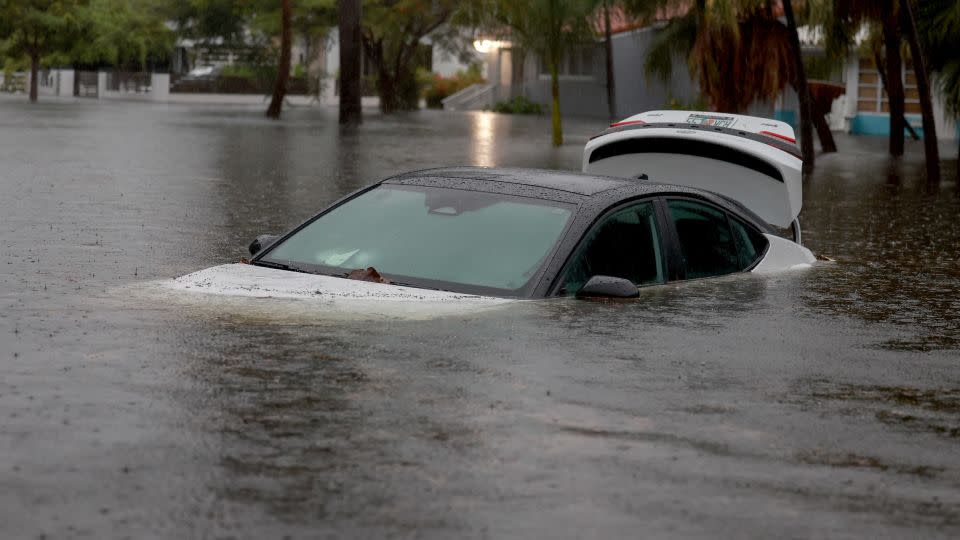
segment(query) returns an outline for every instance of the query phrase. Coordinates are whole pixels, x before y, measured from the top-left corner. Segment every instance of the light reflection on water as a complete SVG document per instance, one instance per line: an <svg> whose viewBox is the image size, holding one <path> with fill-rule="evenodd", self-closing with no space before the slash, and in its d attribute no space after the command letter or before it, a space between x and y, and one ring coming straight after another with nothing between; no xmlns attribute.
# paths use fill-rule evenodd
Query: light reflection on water
<svg viewBox="0 0 960 540"><path fill-rule="evenodd" d="M472 135L472 147L473 151L472 164L478 166L491 167L496 165L493 152L494 142L494 122L497 116L493 113L489 112L479 112L471 114L471 119L473 124Z"/></svg>

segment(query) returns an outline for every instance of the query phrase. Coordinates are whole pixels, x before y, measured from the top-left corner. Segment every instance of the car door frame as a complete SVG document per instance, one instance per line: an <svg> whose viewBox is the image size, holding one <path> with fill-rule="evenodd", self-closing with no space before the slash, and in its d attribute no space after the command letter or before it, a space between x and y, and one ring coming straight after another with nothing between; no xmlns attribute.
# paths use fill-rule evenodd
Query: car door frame
<svg viewBox="0 0 960 540"><path fill-rule="evenodd" d="M668 223L668 215L665 200L660 194L637 197L627 200L621 200L598 213L596 218L584 229L577 242L569 251L566 258L555 274L556 278L547 291L546 297L559 297L559 291L563 285L561 279L567 271L586 240L597 227L612 215L628 207L650 202L653 207L663 268L664 282L660 283L645 285L637 287L647 287L665 284L675 280L677 266L680 262L677 258L679 252L675 243L676 233L672 229L672 223Z"/></svg>
<svg viewBox="0 0 960 540"><path fill-rule="evenodd" d="M670 200L685 200L700 204L719 212L725 216L728 230L736 252L737 260L741 259L739 249L736 244L734 232L731 223L732 216L737 217L743 226L752 228L761 235L765 233L755 226L751 220L737 216L728 209L707 199L688 193L672 193L659 195L661 208L667 229L664 233L670 236L670 248L673 252L671 256L676 265L676 278L670 281L696 281L749 272L761 262L770 248L769 240L766 247L748 267L729 273L712 275L699 278L686 278L687 266L683 255L682 248L674 220L672 218L668 204Z"/></svg>

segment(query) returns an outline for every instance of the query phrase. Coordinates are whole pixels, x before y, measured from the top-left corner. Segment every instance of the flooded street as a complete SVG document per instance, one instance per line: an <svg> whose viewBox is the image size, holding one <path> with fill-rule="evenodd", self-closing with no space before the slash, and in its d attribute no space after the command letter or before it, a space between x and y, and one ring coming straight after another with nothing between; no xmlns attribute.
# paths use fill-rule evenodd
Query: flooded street
<svg viewBox="0 0 960 540"><path fill-rule="evenodd" d="M371 115L357 132L340 132L333 108L293 108L280 123L265 120L259 108L50 101L29 108L22 99L2 98L0 110L0 538L133 538L516 537L555 538L666 537L959 537L960 525L960 206L954 161L944 162L944 181L937 191L924 186L921 143L907 142L908 156L892 166L884 154L886 140L837 136L842 153L821 157L804 193L804 244L838 261L771 277L749 275L645 289L637 303L544 300L412 320L341 316L297 300L201 298L159 291L154 282L245 257L247 244L258 234L284 232L348 192L400 171L458 164L579 169L583 144L605 124L586 120L566 122L566 145L555 151L549 144L549 118L427 111L391 117ZM941 155L955 157L956 147L943 145Z"/></svg>

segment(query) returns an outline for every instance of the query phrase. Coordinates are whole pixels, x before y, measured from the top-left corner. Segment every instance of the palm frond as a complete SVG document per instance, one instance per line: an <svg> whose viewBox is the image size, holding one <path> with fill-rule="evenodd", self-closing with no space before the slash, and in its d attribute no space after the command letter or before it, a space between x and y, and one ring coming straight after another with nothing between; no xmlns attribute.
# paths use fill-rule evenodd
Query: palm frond
<svg viewBox="0 0 960 540"><path fill-rule="evenodd" d="M683 17L672 20L655 36L648 51L644 67L648 82L653 76L664 82L669 82L672 77L676 58L688 58L696 40L698 24L696 15L689 14Z"/></svg>

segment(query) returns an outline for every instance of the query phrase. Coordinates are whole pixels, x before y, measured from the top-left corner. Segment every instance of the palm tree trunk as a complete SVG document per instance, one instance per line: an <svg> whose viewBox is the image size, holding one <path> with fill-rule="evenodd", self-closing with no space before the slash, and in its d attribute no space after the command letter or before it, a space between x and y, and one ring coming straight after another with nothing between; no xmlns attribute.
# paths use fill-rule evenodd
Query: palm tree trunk
<svg viewBox="0 0 960 540"><path fill-rule="evenodd" d="M38 101L38 84L39 58L39 53L31 53L30 57L31 63L30 84L29 99L32 104Z"/></svg>
<svg viewBox="0 0 960 540"><path fill-rule="evenodd" d="M361 21L362 11L361 0L340 0L339 27L340 61L340 87L339 120L340 124L358 124L362 122L361 89L361 53L362 49L361 36Z"/></svg>
<svg viewBox="0 0 960 540"><path fill-rule="evenodd" d="M562 122L560 108L559 75L559 69L556 61L552 61L550 67L551 83L552 105L552 144L557 147L563 145Z"/></svg>
<svg viewBox="0 0 960 540"><path fill-rule="evenodd" d="M797 74L795 87L797 92L800 106L800 122L801 152L803 161L808 171L813 169L815 162L815 158L813 142L813 105L802 58L802 54L791 0L783 0L783 7L791 42Z"/></svg>
<svg viewBox="0 0 960 540"><path fill-rule="evenodd" d="M938 143L933 115L933 108L928 76L921 48L919 44L915 19L911 0L903 0L902 5L904 10L906 35L909 43L921 106L924 145L928 183L938 185L940 178Z"/></svg>
<svg viewBox="0 0 960 540"><path fill-rule="evenodd" d="M884 20L882 21L884 46L885 46L890 129L889 152L891 156L902 156L904 151L904 128L905 124L904 113L904 93L902 75L902 64L900 50L899 17L893 0L883 0L883 6Z"/></svg>
<svg viewBox="0 0 960 540"><path fill-rule="evenodd" d="M281 0L281 52L277 78L271 102L266 112L266 116L270 118L277 119L280 117L282 106L286 93L290 70L292 39L292 21L291 0Z"/></svg>
<svg viewBox="0 0 960 540"><path fill-rule="evenodd" d="M878 50L873 50L874 59L883 89L883 91L889 93L887 89L888 85L886 71L883 66L884 62L883 58ZM912 140L917 141L921 139L913 127L904 118L903 123Z"/></svg>
<svg viewBox="0 0 960 540"><path fill-rule="evenodd" d="M610 9L610 0L604 0L603 4L604 12L605 54L606 66L606 85L608 105L608 113L611 121L616 121L616 103L615 78L613 68L613 56L611 26Z"/></svg>

